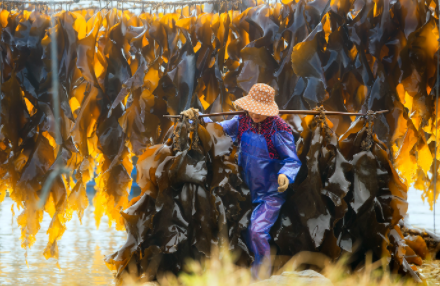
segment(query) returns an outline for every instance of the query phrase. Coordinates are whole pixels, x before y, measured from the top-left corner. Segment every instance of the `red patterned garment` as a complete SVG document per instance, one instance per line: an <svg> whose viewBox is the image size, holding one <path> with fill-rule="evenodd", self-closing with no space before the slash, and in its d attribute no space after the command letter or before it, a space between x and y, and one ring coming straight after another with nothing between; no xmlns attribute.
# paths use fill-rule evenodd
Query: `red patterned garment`
<svg viewBox="0 0 440 286"><path fill-rule="evenodd" d="M237 137L238 142L240 145L242 135L245 131L250 130L254 133L260 134L264 136L268 147L269 154L271 159L280 159L279 155L272 141L272 135L277 131L282 131L291 132L290 128L279 116L269 117L260 123L254 123L250 117L246 115L241 115L239 118L238 136Z"/></svg>

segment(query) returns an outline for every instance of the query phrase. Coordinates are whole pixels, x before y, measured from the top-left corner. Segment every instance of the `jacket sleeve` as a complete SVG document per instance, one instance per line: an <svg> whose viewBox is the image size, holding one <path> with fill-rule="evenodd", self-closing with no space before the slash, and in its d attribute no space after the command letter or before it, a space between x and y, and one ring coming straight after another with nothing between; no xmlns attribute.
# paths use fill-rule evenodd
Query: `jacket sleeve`
<svg viewBox="0 0 440 286"><path fill-rule="evenodd" d="M239 116L237 115L232 118L232 119L214 123L218 124L223 127L224 132L229 136L232 138L233 142L235 142L238 134L239 124ZM204 121L207 122L214 122L208 117L203 117Z"/></svg>
<svg viewBox="0 0 440 286"><path fill-rule="evenodd" d="M290 184L294 182L302 164L297 155L296 148L293 135L289 132L283 131L277 131L274 135L273 142L276 149L280 157L283 162L283 166L280 170L278 174L282 174L286 175L289 180Z"/></svg>

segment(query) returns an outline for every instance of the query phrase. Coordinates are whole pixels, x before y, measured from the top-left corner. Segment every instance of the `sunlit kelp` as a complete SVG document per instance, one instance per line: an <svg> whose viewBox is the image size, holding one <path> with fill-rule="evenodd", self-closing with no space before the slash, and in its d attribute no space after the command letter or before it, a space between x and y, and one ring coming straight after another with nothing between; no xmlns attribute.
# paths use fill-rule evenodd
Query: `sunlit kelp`
<svg viewBox="0 0 440 286"><path fill-rule="evenodd" d="M357 1L298 1L278 3L272 6L246 1L239 5L242 11L229 3L221 6L221 13L203 13L203 6L190 6L165 15L145 13L136 16L128 10L86 10L54 13L55 27L50 29L50 16L38 11L1 11L1 65L2 75L0 164L1 183L0 202L8 188L13 199L24 211L19 219L23 232L23 247L32 246L42 212L35 208L42 186L52 170L56 158L75 171L73 178L62 175L55 182L44 209L55 219L50 227L47 257L56 256L56 242L62 235L65 223L75 210L80 216L88 205L84 186L96 175L97 193L94 199L97 224L104 213L120 230L125 226L119 210L129 207L128 194L131 185L132 155L149 158L150 146L161 142L173 122L161 116L166 113L175 114L191 106L210 112L229 110L233 100L244 95L255 82L264 82L276 88L279 107L291 109L310 109L322 104L327 110L360 111L388 109L389 113L377 116L374 122L376 136L391 150L390 160L407 186L414 184L433 205L433 184L434 152L436 138L435 95L440 86L436 80L438 40L438 1ZM50 41L57 40L58 75L60 80L60 118L54 118L52 99ZM356 118L329 117L331 130L338 136L344 134ZM143 192L155 197L158 193L147 179L141 186ZM54 120L60 121L62 142L55 142Z"/></svg>

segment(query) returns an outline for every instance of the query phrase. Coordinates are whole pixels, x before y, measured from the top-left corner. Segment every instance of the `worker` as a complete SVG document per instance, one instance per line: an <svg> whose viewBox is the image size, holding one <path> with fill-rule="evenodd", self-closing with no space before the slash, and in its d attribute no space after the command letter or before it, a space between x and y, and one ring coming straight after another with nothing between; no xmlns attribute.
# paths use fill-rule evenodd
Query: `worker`
<svg viewBox="0 0 440 286"><path fill-rule="evenodd" d="M258 278L258 274L263 261L267 261L266 269L271 272L270 259L270 247L269 243L270 237L269 231L276 221L282 206L286 199L286 190L289 184L293 183L302 164L297 156L294 139L290 127L278 116L279 110L274 100L275 90L268 85L259 83L252 86L247 96L240 98L233 103L248 113L236 116L229 120L218 122L223 128L225 133L232 138L239 147L238 163L242 171L242 176L251 192L251 197L254 207L251 217L247 235L247 243L254 256L254 260L251 271L254 278ZM193 121L199 114L198 110L192 108L181 113ZM212 122L209 118L205 116L205 122Z"/></svg>

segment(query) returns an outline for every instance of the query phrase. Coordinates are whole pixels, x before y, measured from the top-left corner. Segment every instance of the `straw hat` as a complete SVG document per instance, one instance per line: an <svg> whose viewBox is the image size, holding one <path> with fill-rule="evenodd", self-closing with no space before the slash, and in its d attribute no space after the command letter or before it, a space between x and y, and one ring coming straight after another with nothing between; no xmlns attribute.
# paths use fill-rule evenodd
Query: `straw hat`
<svg viewBox="0 0 440 286"><path fill-rule="evenodd" d="M274 100L275 90L268 85L259 83L252 86L247 96L241 98L233 102L236 104L236 105L247 111L261 115L268 116L277 116L279 113L279 109L277 105Z"/></svg>

